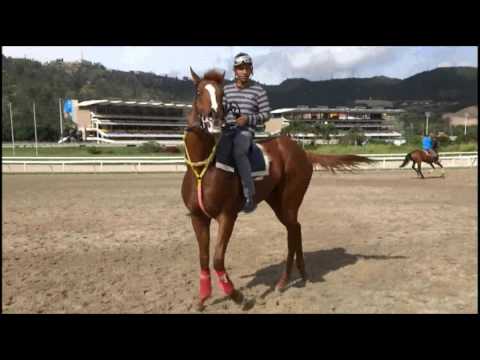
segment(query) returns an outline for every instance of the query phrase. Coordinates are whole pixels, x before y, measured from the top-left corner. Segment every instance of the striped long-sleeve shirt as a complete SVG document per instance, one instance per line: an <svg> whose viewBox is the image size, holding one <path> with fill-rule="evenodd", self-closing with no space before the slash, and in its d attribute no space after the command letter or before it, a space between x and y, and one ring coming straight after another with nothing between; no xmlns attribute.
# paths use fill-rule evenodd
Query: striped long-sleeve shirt
<svg viewBox="0 0 480 360"><path fill-rule="evenodd" d="M238 104L241 114L248 118L248 127L255 131L257 125L263 125L264 122L269 119L271 111L266 91L260 86L256 84L253 84L245 88L238 88L235 83L225 85L223 101L224 106L228 106L233 102ZM235 117L230 111L226 118L226 123L231 123L235 122Z"/></svg>

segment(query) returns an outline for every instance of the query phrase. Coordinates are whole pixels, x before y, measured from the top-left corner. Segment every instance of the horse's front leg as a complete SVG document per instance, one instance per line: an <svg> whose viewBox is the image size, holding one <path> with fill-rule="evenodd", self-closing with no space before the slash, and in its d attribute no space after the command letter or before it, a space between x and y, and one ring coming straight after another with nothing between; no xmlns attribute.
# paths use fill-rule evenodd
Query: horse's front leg
<svg viewBox="0 0 480 360"><path fill-rule="evenodd" d="M218 233L218 240L215 248L214 261L214 268L216 272L219 286L225 295L232 297L233 300L237 301L239 296L238 292L236 291L232 282L229 278L225 268L225 257L226 251L234 226L237 216L236 214L221 214L217 219L219 224Z"/></svg>
<svg viewBox="0 0 480 360"><path fill-rule="evenodd" d="M211 296L212 290L209 265L209 253L210 231L210 227L211 219L210 219L203 215L195 216L197 215L191 215L192 223L198 243L199 249L200 271L200 285L199 296L200 298L198 306L199 310L203 308L203 303Z"/></svg>
<svg viewBox="0 0 480 360"><path fill-rule="evenodd" d="M424 178L424 176L421 170L421 163L419 163L417 164L418 168L418 172L420 175L423 180Z"/></svg>
<svg viewBox="0 0 480 360"><path fill-rule="evenodd" d="M445 177L445 172L443 166L438 159L434 162L441 167L442 177Z"/></svg>
<svg viewBox="0 0 480 360"><path fill-rule="evenodd" d="M415 166L416 164L415 160L414 162L413 160L412 168L415 172L418 178L420 176L418 172L418 171Z"/></svg>

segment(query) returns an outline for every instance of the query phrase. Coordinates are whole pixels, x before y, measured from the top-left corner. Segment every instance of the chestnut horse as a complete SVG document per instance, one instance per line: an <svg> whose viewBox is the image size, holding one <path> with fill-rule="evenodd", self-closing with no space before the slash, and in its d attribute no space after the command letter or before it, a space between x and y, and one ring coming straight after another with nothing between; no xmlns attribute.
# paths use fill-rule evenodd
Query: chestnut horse
<svg viewBox="0 0 480 360"><path fill-rule="evenodd" d="M196 92L184 137L187 170L183 180L182 189L183 200L188 210L199 247L200 271L200 300L197 308L202 309L205 300L211 296L212 289L209 264L210 226L212 218L218 222L218 234L213 261L213 267L218 278L218 284L225 294L236 302L242 302L243 295L236 289L226 273L224 260L228 244L239 212L242 208L244 200L240 179L237 174L224 171L214 166L214 159L216 139L211 130L224 123L225 110L222 105L224 76L214 70L207 72L202 79L190 68ZM285 270L276 285L277 290L283 290L288 284L294 260L303 281L307 281L302 246L301 226L298 220L299 209L311 179L313 171L313 164L317 164L329 170L355 167L359 163L371 163L370 159L354 155L318 155L306 152L294 141L287 136L280 136L260 142L270 161L269 175L256 182L255 202L259 203L264 200L270 205L279 221L286 227L288 248Z"/></svg>
<svg viewBox="0 0 480 360"><path fill-rule="evenodd" d="M400 166L401 169L408 164L411 160L413 163L412 168L417 174L419 176L424 180L424 176L421 170L421 163L424 162L428 163L435 171L434 163L440 166L442 170L442 177L446 176L444 172L443 165L440 163L438 155L435 159L429 152L428 154L424 151L417 149L406 155L404 162ZM417 168L414 167L417 165Z"/></svg>

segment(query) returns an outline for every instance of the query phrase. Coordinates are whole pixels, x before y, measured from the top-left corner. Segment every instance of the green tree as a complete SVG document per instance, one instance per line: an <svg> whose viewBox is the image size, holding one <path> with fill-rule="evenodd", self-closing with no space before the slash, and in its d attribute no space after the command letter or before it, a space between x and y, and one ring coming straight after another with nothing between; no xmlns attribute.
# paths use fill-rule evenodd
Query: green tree
<svg viewBox="0 0 480 360"><path fill-rule="evenodd" d="M314 131L315 134L320 135L323 139L328 140L330 140L332 135L338 134L338 131L336 127L331 123L327 123L319 121L318 123L317 121L313 127Z"/></svg>
<svg viewBox="0 0 480 360"><path fill-rule="evenodd" d="M345 135L340 138L339 141L341 144L350 145L360 145L367 140L366 136L364 134L360 129L356 128L351 128L351 129L347 131Z"/></svg>
<svg viewBox="0 0 480 360"><path fill-rule="evenodd" d="M291 121L289 125L281 130L281 133L284 134L295 135L301 133L308 133L313 132L313 127L310 125L304 122L300 121Z"/></svg>

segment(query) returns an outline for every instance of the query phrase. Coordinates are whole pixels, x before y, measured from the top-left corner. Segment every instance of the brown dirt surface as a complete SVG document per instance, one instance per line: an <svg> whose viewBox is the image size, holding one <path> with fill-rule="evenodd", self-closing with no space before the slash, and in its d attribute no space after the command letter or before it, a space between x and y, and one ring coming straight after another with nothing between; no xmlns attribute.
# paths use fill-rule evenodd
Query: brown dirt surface
<svg viewBox="0 0 480 360"><path fill-rule="evenodd" d="M306 266L310 279L304 286L296 281L283 293L271 291L283 269L287 248L285 230L266 203L261 203L254 214L239 216L227 253L226 264L232 281L247 299L248 306L241 307L223 296L214 282L214 296L207 301L204 313L477 313L477 256L478 252L477 173L476 169L447 169L445 180L425 170L426 180L417 179L413 171L378 171L330 174L323 172L315 173L300 210ZM194 302L197 298L199 268L197 244L190 221L180 195L183 174L78 174L26 175L2 175L2 301L4 313L196 313ZM215 244L216 224L212 228L211 255Z"/></svg>

